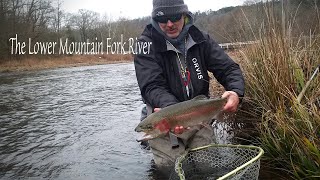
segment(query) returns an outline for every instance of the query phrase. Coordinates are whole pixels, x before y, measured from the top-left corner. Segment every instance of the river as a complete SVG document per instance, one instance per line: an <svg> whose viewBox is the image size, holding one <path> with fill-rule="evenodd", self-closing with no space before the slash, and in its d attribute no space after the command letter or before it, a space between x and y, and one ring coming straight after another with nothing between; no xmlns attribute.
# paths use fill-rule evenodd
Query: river
<svg viewBox="0 0 320 180"><path fill-rule="evenodd" d="M133 130L139 121L139 112L143 105L136 80L133 63L127 64L116 64L56 69L52 70L9 73L0 73L0 179L128 179L151 179L156 178L152 162L152 157L150 152L141 148L135 140L138 134Z"/></svg>

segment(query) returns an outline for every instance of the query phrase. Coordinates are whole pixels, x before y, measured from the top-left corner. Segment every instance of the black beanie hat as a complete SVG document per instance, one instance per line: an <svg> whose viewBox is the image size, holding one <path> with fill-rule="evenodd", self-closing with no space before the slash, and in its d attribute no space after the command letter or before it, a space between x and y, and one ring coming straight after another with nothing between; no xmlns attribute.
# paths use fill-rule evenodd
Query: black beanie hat
<svg viewBox="0 0 320 180"><path fill-rule="evenodd" d="M168 16L176 14L184 13L188 13L188 7L184 2L183 0L153 0L153 5L152 18L158 17L161 16Z"/></svg>

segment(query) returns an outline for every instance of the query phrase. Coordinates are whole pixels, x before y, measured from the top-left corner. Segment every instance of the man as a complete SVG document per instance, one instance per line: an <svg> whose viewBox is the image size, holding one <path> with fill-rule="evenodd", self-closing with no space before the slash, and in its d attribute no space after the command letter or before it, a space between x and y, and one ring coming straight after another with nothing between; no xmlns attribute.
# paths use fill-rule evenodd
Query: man
<svg viewBox="0 0 320 180"><path fill-rule="evenodd" d="M143 100L147 105L148 114L170 105L191 99L197 95L209 95L209 80L208 71L212 72L216 78L224 87L226 91L222 96L228 99L223 111L230 112L235 112L239 103L239 97L244 96L244 79L238 64L229 58L214 40L194 26L192 16L183 0L153 0L153 7L151 24L147 25L138 41L145 42L151 42L150 52L146 53L136 54L134 60L136 74L141 93ZM160 166L170 166L174 164L176 158L188 148L206 145L213 142L213 132L212 128L198 126L183 132L184 127L176 127L175 132L179 138L174 140L174 136L163 137L148 141L154 155L155 163Z"/></svg>

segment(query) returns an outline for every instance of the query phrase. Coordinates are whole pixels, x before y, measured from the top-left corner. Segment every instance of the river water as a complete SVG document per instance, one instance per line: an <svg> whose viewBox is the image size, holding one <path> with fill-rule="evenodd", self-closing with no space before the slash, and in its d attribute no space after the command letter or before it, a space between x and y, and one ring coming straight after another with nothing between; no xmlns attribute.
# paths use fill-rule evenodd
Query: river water
<svg viewBox="0 0 320 180"><path fill-rule="evenodd" d="M30 72L4 73L0 74L0 179L128 179L157 179L157 174L153 171L152 156L149 151L141 149L140 145L135 140L138 134L133 130L139 121L140 110L143 106L135 76L134 67L132 63L126 64L117 64L68 68Z"/></svg>

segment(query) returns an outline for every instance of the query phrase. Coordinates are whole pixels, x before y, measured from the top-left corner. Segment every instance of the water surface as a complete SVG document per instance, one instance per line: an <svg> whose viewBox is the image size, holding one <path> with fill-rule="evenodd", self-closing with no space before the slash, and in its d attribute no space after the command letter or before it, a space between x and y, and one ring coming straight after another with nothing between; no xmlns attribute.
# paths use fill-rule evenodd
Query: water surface
<svg viewBox="0 0 320 180"><path fill-rule="evenodd" d="M151 157L150 152L141 149L139 145L135 140L137 135L133 130L137 124L140 116L139 112L143 104L141 100L135 76L133 64L120 64L80 67L30 72L4 73L0 74L0 179L39 179L43 178L64 179L153 179Z"/></svg>

